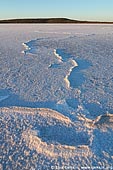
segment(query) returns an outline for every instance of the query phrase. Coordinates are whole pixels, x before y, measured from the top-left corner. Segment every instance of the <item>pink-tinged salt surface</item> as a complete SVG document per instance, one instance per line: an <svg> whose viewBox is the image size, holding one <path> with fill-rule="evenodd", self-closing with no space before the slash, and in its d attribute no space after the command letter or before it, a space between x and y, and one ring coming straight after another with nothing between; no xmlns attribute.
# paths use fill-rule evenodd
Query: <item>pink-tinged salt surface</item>
<svg viewBox="0 0 113 170"><path fill-rule="evenodd" d="M4 25L0 25L0 122L1 127L0 132L1 145L0 160L0 168L4 170L23 169L30 170L63 168L62 169L68 168L80 170L84 168L86 169L89 167L103 169L107 167L113 169L113 149L112 145L113 137L113 44L113 25L72 25L54 24L50 25L46 24L21 24L8 24Z"/></svg>

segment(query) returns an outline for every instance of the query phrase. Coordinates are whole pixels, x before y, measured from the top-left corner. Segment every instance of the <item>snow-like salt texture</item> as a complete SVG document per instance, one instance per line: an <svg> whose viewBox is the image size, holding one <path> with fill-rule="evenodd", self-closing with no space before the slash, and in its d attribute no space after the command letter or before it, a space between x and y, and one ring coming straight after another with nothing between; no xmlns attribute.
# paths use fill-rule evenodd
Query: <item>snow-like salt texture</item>
<svg viewBox="0 0 113 170"><path fill-rule="evenodd" d="M84 166L86 170L88 167L99 167L99 169L103 169L107 167L112 167L113 163L113 150L112 146L113 136L113 44L113 25L62 25L53 25L33 24L21 25L22 24L15 25L0 25L0 107L2 146L2 152L0 166L1 169L23 169L23 164L26 169L51 169L51 165L55 170L55 166L64 169L64 165L68 169L69 166L77 168L81 170Z"/></svg>

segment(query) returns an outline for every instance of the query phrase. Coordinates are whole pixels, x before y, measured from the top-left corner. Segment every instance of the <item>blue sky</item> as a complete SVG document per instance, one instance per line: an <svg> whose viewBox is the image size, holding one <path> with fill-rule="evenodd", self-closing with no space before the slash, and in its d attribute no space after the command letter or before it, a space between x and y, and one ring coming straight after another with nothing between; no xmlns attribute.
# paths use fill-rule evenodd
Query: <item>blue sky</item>
<svg viewBox="0 0 113 170"><path fill-rule="evenodd" d="M113 21L113 0L0 0L0 19L19 18L43 18L54 17L64 17L81 20L90 20L109 21Z"/></svg>

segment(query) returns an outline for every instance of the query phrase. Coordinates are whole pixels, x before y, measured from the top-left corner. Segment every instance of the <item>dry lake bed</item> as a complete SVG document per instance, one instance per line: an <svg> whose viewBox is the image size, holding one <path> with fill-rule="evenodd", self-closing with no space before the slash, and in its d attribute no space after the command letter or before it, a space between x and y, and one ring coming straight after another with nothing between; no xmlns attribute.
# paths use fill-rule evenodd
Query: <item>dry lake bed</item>
<svg viewBox="0 0 113 170"><path fill-rule="evenodd" d="M94 169L96 170L113 169L113 25L79 24L4 24L0 26L0 143L1 147L0 152L0 170L36 170L67 169L78 170L85 169L90 170Z"/></svg>

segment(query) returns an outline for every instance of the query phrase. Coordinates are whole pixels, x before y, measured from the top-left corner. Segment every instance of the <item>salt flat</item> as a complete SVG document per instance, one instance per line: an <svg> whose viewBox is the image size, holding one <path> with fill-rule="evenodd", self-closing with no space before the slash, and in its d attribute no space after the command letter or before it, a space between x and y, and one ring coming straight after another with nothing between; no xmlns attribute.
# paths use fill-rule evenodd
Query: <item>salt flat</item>
<svg viewBox="0 0 113 170"><path fill-rule="evenodd" d="M2 151L0 155L1 161L0 163L1 169L48 169L67 166L73 167L77 169L81 169L84 167L113 167L113 150L112 146L113 136L113 55L113 25L83 25L43 24L8 24L4 25L0 25L0 105L1 129L1 137Z"/></svg>

